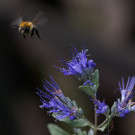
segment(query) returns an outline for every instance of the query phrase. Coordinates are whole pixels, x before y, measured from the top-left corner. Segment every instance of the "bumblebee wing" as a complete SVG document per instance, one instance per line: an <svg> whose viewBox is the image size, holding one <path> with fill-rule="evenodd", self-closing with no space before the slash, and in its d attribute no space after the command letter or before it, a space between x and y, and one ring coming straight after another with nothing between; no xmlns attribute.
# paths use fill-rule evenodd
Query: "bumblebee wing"
<svg viewBox="0 0 135 135"><path fill-rule="evenodd" d="M21 16L19 17L12 22L11 25L13 27L19 27L19 26L22 21L23 20Z"/></svg>
<svg viewBox="0 0 135 135"><path fill-rule="evenodd" d="M32 21L33 24L36 25L41 25L42 23L46 23L47 22L47 18L45 16L44 12L41 11L40 10Z"/></svg>

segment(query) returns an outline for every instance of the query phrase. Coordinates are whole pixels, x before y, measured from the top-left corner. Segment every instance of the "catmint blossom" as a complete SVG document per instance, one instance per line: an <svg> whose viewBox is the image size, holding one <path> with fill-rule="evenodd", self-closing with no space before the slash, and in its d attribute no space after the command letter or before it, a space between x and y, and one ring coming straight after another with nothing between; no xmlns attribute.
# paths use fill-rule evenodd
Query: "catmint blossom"
<svg viewBox="0 0 135 135"><path fill-rule="evenodd" d="M92 98L92 100L94 104L94 106L95 104L97 108L96 109L96 115L99 116L97 115L102 114L106 115L107 112L108 114L109 108L105 103L105 101L102 101L101 103L101 101L94 98Z"/></svg>
<svg viewBox="0 0 135 135"><path fill-rule="evenodd" d="M84 82L83 85L89 85L89 83L92 87L94 84L93 82L90 82L90 80L88 80Z"/></svg>
<svg viewBox="0 0 135 135"><path fill-rule="evenodd" d="M79 113L78 108L75 102L76 101L71 101L69 98L65 97L60 88L57 84L52 77L53 76L50 76L51 80L51 83L50 83L47 81L45 81L43 87L46 91L46 92L41 91L43 90L37 89L40 91L36 93L40 96L40 99L43 104L39 107L43 108L47 108L49 109L48 113L53 115L56 119L57 120L63 119L67 117L71 120L77 119L79 115L82 115L80 114Z"/></svg>
<svg viewBox="0 0 135 135"><path fill-rule="evenodd" d="M122 77L122 85L119 81L119 88L121 93L121 97L122 98L118 99L117 104L117 110L118 116L123 117L131 111L135 111L135 102L132 102L133 94L134 93L133 90L135 83L135 77L132 77L131 80L129 76L128 79L128 80L125 88L124 84L124 80Z"/></svg>
<svg viewBox="0 0 135 135"><path fill-rule="evenodd" d="M79 53L75 47L73 47L72 56L72 60L67 61L67 62L63 60L60 61L64 64L62 65L63 67L61 68L57 67L60 71L61 72L65 75L73 75L77 77L78 77L79 80L88 81L86 80L91 80L91 77L93 72L96 65L93 60L89 60L88 58L88 54L87 56L86 53L88 50L84 47L82 51L80 52Z"/></svg>

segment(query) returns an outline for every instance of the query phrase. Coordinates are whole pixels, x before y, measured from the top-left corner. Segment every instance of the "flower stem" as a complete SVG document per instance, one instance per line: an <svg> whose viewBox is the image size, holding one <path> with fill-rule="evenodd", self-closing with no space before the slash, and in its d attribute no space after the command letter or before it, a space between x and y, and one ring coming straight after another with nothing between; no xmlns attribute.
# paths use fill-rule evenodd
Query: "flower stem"
<svg viewBox="0 0 135 135"><path fill-rule="evenodd" d="M97 128L98 129L103 128L105 130L110 124L114 116L113 115L109 115L106 119L107 120L102 121L104 122L100 124Z"/></svg>
<svg viewBox="0 0 135 135"><path fill-rule="evenodd" d="M94 135L96 135L97 131L97 115L96 114L97 106L95 104L95 126L94 131Z"/></svg>
<svg viewBox="0 0 135 135"><path fill-rule="evenodd" d="M107 118L105 121L98 126L98 128L102 127L108 120Z"/></svg>

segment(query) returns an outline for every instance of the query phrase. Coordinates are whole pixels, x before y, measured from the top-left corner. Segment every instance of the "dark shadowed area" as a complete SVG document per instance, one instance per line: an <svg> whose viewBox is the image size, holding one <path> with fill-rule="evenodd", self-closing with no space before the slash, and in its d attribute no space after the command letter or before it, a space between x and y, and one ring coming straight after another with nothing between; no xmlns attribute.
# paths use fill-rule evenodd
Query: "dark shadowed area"
<svg viewBox="0 0 135 135"><path fill-rule="evenodd" d="M84 40L89 51L91 59L95 61L100 72L100 85L98 93L98 97L102 100L104 99L109 106L112 106L113 102L120 96L118 89L118 81L121 81L122 77L126 78L130 75L131 76L135 75L135 10L134 6L135 4L134 0L119 0L121 1L113 0L108 1L106 0L56 0L0 0L0 76L1 87L0 92L0 135L49 135L47 128L47 123L55 123L55 120L47 114L46 109L40 109L39 106L41 103L39 97L35 94L37 87L42 88L42 80L46 79L49 80L49 75L50 73L59 85L66 96L76 100L77 104L82 107L87 118L94 122L94 116L88 96L78 89L78 86L82 83L72 76L66 76L56 71L53 65L61 65L58 61L60 57L68 61L70 55L71 43L79 50L81 50L83 45L83 40ZM17 16L17 14L21 14L24 20L32 20L39 11L44 11L47 21L38 27L39 33L41 37L41 40L36 37L23 39L21 35L16 28L11 27L11 23ZM124 118L118 118L114 119L112 128L109 134L112 135L135 135L135 113L131 113ZM71 133L73 133L73 131L69 125L57 122L60 126ZM99 118L99 123L103 120Z"/></svg>

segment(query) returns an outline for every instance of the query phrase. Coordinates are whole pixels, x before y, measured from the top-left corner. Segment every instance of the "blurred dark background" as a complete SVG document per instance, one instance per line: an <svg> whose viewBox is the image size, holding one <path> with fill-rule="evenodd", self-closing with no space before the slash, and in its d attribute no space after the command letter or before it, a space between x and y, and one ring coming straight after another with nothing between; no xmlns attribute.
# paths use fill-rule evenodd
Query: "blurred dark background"
<svg viewBox="0 0 135 135"><path fill-rule="evenodd" d="M1 84L0 99L0 135L49 135L47 128L47 123L55 123L54 119L48 116L45 109L41 109L38 107L41 103L38 96L35 93L37 87L42 88L42 80L45 79L49 80L49 74L51 73L54 78L61 88L66 96L76 100L79 106L83 108L86 116L92 121L94 121L93 114L90 107L90 102L87 96L78 89L78 85L82 83L72 76L67 77L57 72L53 65L59 65L58 59L61 58L68 59L71 46L72 43L79 50L81 50L83 45L83 40L84 40L93 60L97 63L97 67L100 72L100 87L98 93L98 95L101 100L105 99L106 102L110 107L119 96L118 85L118 81L120 81L122 76L125 78L135 75L135 0L113 0L109 1L105 0L100 1L96 0L49 0L0 0L0 79ZM17 14L19 13L23 16L24 20L32 20L39 11L43 11L46 15L48 22L39 27L39 33L42 39L40 41L36 36L34 39L28 38L25 41L21 36L17 29L11 27L11 23L15 19ZM119 118L114 119L112 132L110 130L110 135L135 135L135 113L131 113L124 118L125 119ZM69 125L57 122L60 126L71 133L74 133ZM101 119L98 119L100 124Z"/></svg>

